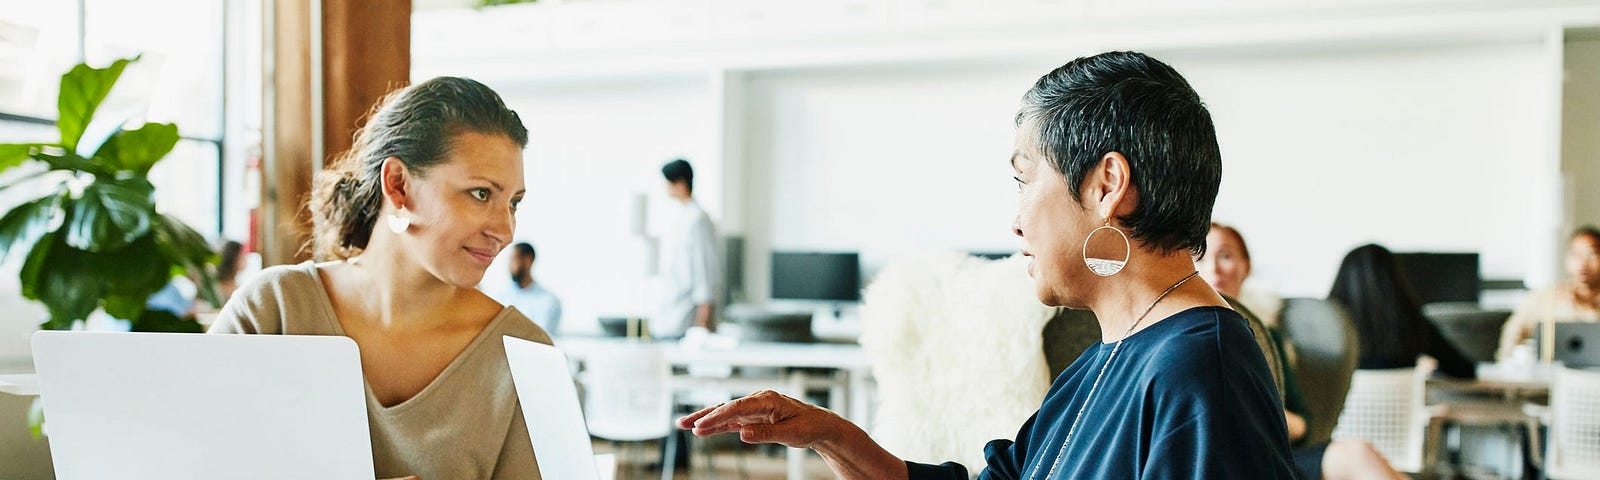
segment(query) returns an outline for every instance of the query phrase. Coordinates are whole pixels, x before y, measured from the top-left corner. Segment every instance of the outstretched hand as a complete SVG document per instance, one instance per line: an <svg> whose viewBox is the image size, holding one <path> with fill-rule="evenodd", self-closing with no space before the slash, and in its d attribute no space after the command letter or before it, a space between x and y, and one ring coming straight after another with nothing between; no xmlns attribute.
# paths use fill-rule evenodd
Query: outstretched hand
<svg viewBox="0 0 1600 480"><path fill-rule="evenodd" d="M677 420L678 428L692 431L697 436L708 436L730 432L738 432L741 440L747 443L776 443L795 448L814 448L820 443L830 440L842 430L840 423L849 423L831 411L767 390L701 410Z"/></svg>

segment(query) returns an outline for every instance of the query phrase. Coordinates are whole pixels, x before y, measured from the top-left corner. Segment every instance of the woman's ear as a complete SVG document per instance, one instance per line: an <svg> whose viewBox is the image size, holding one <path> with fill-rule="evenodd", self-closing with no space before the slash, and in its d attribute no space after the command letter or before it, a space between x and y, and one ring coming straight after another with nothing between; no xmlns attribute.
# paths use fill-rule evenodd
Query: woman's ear
<svg viewBox="0 0 1600 480"><path fill-rule="evenodd" d="M1088 203L1101 218L1110 218L1123 216L1131 213L1136 203L1134 196L1130 194L1132 188L1130 167L1126 159L1121 153L1112 151L1105 154L1100 161L1086 176L1084 189L1087 193Z"/></svg>
<svg viewBox="0 0 1600 480"><path fill-rule="evenodd" d="M381 167L382 193L384 203L397 209L405 208L408 204L409 180L409 171L403 162L397 157L392 156L385 159Z"/></svg>

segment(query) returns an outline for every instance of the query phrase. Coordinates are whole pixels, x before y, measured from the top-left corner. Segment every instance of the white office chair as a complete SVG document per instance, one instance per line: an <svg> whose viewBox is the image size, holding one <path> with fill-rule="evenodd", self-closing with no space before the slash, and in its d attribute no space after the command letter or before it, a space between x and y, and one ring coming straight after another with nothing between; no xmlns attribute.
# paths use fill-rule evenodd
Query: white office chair
<svg viewBox="0 0 1600 480"><path fill-rule="evenodd" d="M647 342L607 348L587 357L582 378L585 395L584 409L588 428L592 436L614 442L638 442L661 439L666 442L666 454L663 459L662 480L672 479L677 445L672 430L672 392L670 384L671 367L659 346Z"/></svg>
<svg viewBox="0 0 1600 480"><path fill-rule="evenodd" d="M1368 442L1388 460L1392 466L1401 471L1414 473L1422 471L1424 439L1430 416L1424 407L1425 383L1428 371L1422 368L1405 368L1378 370L1355 370L1342 412L1332 434L1334 440L1360 440Z"/></svg>
<svg viewBox="0 0 1600 480"><path fill-rule="evenodd" d="M1547 478L1556 479L1594 478L1600 470L1600 371L1559 367L1555 372L1547 418L1550 426L1548 449L1545 454L1545 470Z"/></svg>

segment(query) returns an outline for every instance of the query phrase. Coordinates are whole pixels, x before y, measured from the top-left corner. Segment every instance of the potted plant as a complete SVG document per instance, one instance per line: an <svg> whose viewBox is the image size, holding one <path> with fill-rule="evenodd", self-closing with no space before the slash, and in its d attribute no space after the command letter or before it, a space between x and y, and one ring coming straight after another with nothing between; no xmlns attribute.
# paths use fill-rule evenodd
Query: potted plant
<svg viewBox="0 0 1600 480"><path fill-rule="evenodd" d="M199 323L164 311L147 309L147 300L179 274L194 277L201 299L220 306L215 276L208 267L215 257L207 239L180 221L157 210L148 173L179 141L177 126L167 123L146 123L136 126L93 123L96 111L133 57L116 61L104 69L79 64L62 76L58 100L60 141L55 143L0 144L0 179L0 190L26 189L40 194L0 216L0 260L24 251L20 280L23 296L43 303L50 315L40 323L42 329L68 329L97 310L130 322L134 331L201 332ZM110 131L87 136L85 132Z"/></svg>

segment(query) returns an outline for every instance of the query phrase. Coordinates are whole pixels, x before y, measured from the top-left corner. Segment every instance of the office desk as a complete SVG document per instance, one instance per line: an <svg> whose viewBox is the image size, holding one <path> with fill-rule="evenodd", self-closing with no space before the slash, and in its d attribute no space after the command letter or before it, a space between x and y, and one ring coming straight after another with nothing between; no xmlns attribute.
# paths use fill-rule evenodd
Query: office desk
<svg viewBox="0 0 1600 480"><path fill-rule="evenodd" d="M38 379L36 374L11 374L9 375L0 375L0 393L21 396L35 396L39 394L39 388Z"/></svg>
<svg viewBox="0 0 1600 480"><path fill-rule="evenodd" d="M844 389L830 388L830 406L836 409L847 406L840 414L864 428L869 428L870 399L872 394L870 361L858 344L746 342L729 348L692 348L673 342L657 343L669 362L676 366L721 365L736 367L802 368L834 370L845 377ZM636 341L615 337L562 337L554 339L555 345L566 353L570 361L580 365L589 355L607 348L636 344ZM689 391L703 387L726 386L732 390L752 385L736 376L726 378L680 377L674 379L674 390ZM804 371L786 370L777 389L790 396L800 396L809 377ZM788 456L788 479L795 480L802 478L803 449L790 449Z"/></svg>

